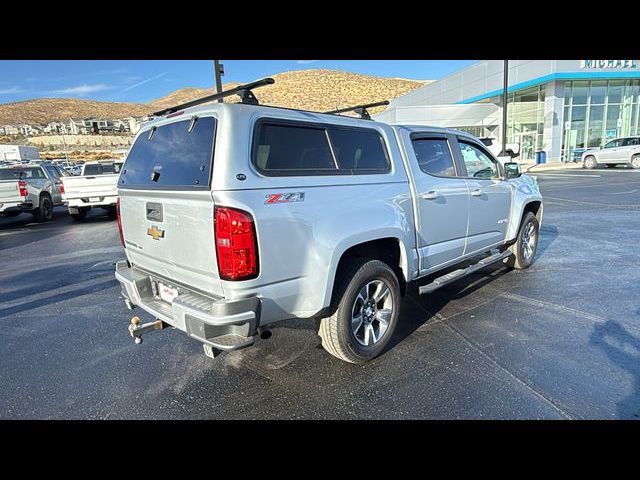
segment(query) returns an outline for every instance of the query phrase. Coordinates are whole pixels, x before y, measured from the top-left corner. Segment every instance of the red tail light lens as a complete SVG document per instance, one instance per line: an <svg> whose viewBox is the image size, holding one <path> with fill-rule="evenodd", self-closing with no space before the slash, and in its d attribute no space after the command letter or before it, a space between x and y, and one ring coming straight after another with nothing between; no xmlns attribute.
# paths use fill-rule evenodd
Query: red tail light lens
<svg viewBox="0 0 640 480"><path fill-rule="evenodd" d="M18 183L19 193L21 197L25 197L28 196L27 182L23 180L19 180Z"/></svg>
<svg viewBox="0 0 640 480"><path fill-rule="evenodd" d="M122 225L120 207L120 196L119 198L118 196L116 205L117 219L119 234L121 243L124 248L126 248L124 240Z"/></svg>
<svg viewBox="0 0 640 480"><path fill-rule="evenodd" d="M64 194L65 192L64 185L62 181L60 181L57 185L61 194Z"/></svg>
<svg viewBox="0 0 640 480"><path fill-rule="evenodd" d="M255 278L258 274L258 253L254 221L251 214L240 210L226 207L215 207L215 223L214 227L217 259L219 272L221 279L234 281Z"/></svg>

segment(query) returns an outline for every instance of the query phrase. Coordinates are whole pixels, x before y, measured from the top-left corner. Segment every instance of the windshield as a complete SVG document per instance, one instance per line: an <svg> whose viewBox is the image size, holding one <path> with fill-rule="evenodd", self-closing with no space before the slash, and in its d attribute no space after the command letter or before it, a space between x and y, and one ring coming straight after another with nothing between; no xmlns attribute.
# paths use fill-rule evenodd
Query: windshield
<svg viewBox="0 0 640 480"><path fill-rule="evenodd" d="M120 187L169 188L208 188L212 164L214 138L216 123L213 117L193 118L186 120L155 127L140 134L131 149L122 170L119 182Z"/></svg>
<svg viewBox="0 0 640 480"><path fill-rule="evenodd" d="M41 168L37 167L31 168L18 168L0 169L0 180L39 179L44 179L46 178ZM22 173L22 176L19 175Z"/></svg>

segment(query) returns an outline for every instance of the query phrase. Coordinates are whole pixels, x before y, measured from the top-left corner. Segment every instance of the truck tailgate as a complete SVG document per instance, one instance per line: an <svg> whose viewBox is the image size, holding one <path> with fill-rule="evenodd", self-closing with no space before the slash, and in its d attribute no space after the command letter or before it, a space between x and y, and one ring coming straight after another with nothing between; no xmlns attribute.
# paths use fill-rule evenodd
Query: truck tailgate
<svg viewBox="0 0 640 480"><path fill-rule="evenodd" d="M111 175L79 176L61 177L65 192L61 195L64 201L81 198L115 196L118 194L117 189L118 174Z"/></svg>
<svg viewBox="0 0 640 480"><path fill-rule="evenodd" d="M13 180L8 180L6 181L0 181L0 208L4 208L1 206L10 203L22 202L23 200L19 193L18 182Z"/></svg>
<svg viewBox="0 0 640 480"><path fill-rule="evenodd" d="M195 191L164 191L120 189L120 208L124 240L130 261L139 268L177 282L213 295L222 295L222 289L218 274L214 235L214 204L211 192L205 190Z"/></svg>

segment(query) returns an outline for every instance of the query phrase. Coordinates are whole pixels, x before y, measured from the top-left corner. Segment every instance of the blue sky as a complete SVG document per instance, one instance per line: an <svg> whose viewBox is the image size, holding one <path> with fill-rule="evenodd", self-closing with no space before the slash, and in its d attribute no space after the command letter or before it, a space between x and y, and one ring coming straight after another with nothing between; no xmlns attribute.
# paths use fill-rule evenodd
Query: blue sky
<svg viewBox="0 0 640 480"><path fill-rule="evenodd" d="M184 87L210 87L214 85L212 60L160 60L138 61L75 60L9 61L0 61L0 103L5 103L44 97L66 97L108 101L148 102ZM436 79L475 62L467 60L221 60L225 67L223 82L246 82L285 71L318 68L337 69L357 73L422 80Z"/></svg>

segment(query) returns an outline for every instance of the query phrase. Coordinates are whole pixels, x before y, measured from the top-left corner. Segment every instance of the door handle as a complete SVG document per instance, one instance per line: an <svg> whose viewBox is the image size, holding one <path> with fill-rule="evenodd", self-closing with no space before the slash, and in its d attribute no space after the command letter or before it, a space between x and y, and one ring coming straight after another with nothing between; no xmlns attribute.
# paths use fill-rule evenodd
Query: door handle
<svg viewBox="0 0 640 480"><path fill-rule="evenodd" d="M482 195L483 193L483 191L479 188L477 188L471 191L471 195L474 196L478 197Z"/></svg>
<svg viewBox="0 0 640 480"><path fill-rule="evenodd" d="M422 195L422 198L428 200L432 200L436 199L440 197L440 195L437 191L433 190Z"/></svg>

